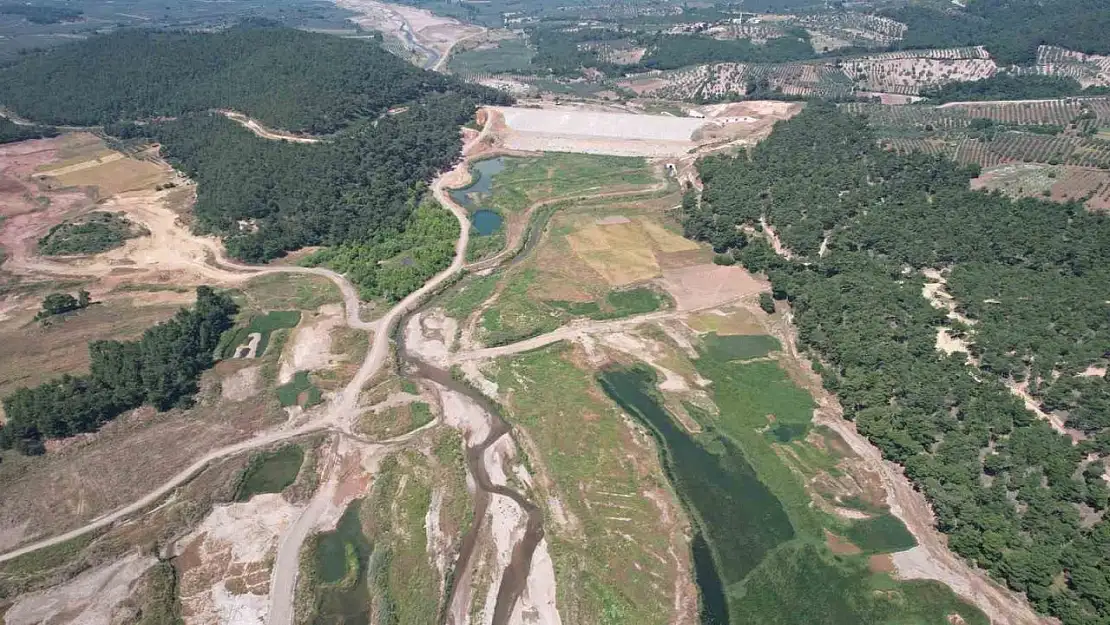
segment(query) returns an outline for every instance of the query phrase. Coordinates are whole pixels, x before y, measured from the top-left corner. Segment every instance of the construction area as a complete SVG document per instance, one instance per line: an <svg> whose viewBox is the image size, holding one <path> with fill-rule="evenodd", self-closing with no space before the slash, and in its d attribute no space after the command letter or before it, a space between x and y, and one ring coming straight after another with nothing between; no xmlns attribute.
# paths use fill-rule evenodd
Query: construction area
<svg viewBox="0 0 1110 625"><path fill-rule="evenodd" d="M534 107L488 107L482 112L493 117L492 130L496 145L509 150L569 152L623 156L662 157L680 157L723 144L755 142L768 134L775 121L789 118L801 110L801 103L756 102L690 108L686 116L638 114L616 108L585 105L539 103Z"/></svg>

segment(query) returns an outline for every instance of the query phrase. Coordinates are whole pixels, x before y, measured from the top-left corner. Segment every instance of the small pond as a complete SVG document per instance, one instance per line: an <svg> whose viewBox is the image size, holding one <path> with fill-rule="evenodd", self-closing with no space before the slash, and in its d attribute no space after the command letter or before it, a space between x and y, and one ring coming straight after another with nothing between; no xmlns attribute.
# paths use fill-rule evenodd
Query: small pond
<svg viewBox="0 0 1110 625"><path fill-rule="evenodd" d="M484 208L473 213L471 217L473 227L480 236L489 236L501 228L502 218L498 213Z"/></svg>
<svg viewBox="0 0 1110 625"><path fill-rule="evenodd" d="M471 211L472 225L480 236L488 236L498 231L501 227L503 221L501 215L481 206L492 191L493 177L505 169L505 159L501 157L474 162L471 166L474 179L472 184L465 188L452 190L448 193L454 201Z"/></svg>

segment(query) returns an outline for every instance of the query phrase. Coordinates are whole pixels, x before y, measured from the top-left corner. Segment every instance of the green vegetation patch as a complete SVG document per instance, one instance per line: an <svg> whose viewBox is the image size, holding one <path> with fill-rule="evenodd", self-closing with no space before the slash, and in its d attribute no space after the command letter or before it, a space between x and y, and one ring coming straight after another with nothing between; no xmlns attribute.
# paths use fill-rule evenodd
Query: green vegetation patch
<svg viewBox="0 0 1110 625"><path fill-rule="evenodd" d="M254 455L240 477L235 494L235 501L248 501L253 495L265 493L278 493L294 483L304 461L304 450L298 445L286 445L276 450Z"/></svg>
<svg viewBox="0 0 1110 625"><path fill-rule="evenodd" d="M394 437L411 431L430 423L434 417L430 407L427 403L419 401L408 404L388 408L379 412L370 412L363 415L360 420L359 431L368 437L381 439Z"/></svg>
<svg viewBox="0 0 1110 625"><path fill-rule="evenodd" d="M861 558L844 559L834 558L811 543L792 542L775 551L743 584L729 592L732 603L732 622L777 625L857 625L861 623L896 623L908 625L931 625L947 623L949 614L957 614L969 625L989 625L989 619L976 609L964 603L946 586L933 582L895 582L884 576L872 575Z"/></svg>
<svg viewBox="0 0 1110 625"><path fill-rule="evenodd" d="M263 356L269 344L271 334L277 329L290 329L295 327L299 324L301 317L301 311L272 311L267 313L252 316L248 324L230 330L221 337L221 343L222 347L218 348L223 358L230 358L234 356L238 348L248 344L250 334L257 333L261 335L256 352L255 357L259 358Z"/></svg>
<svg viewBox="0 0 1110 625"><path fill-rule="evenodd" d="M375 237L365 242L350 242L321 250L304 259L303 264L310 266L327 266L345 275L359 287L360 295L365 299L380 297L396 302L421 286L431 277L449 266L454 255L455 243L459 236L459 225L453 215L429 196L412 211L403 232Z"/></svg>
<svg viewBox="0 0 1110 625"><path fill-rule="evenodd" d="M38 250L40 254L49 256L99 253L122 246L127 239L138 237L150 233L145 228L129 220L120 213L94 211L77 220L60 224L51 228L47 234L38 240Z"/></svg>
<svg viewBox="0 0 1110 625"><path fill-rule="evenodd" d="M658 182L654 173L643 158L605 156L563 153L549 153L539 157L513 158L504 159L504 169L493 178L490 196L485 204L506 214L523 210L536 201L596 192L613 191L616 187L632 185L648 185Z"/></svg>
<svg viewBox="0 0 1110 625"><path fill-rule="evenodd" d="M719 335L715 333L710 333L704 338L705 348L711 358L721 361L746 360L765 356L771 352L781 350L781 344L776 338L766 335Z"/></svg>
<svg viewBox="0 0 1110 625"><path fill-rule="evenodd" d="M484 342L489 345L501 345L518 341L556 329L561 325L561 315L555 310L534 300L528 296L528 291L536 279L537 271L531 267L512 275L496 302L484 311L481 317L481 326L484 332Z"/></svg>
<svg viewBox="0 0 1110 625"><path fill-rule="evenodd" d="M454 74L488 74L524 72L530 70L533 52L523 40L514 38L499 41L495 47L477 49L460 52L452 55L448 65Z"/></svg>
<svg viewBox="0 0 1110 625"><path fill-rule="evenodd" d="M668 553L668 535L660 530L660 512L641 492L662 483L663 477L657 469L644 476L643 469L654 465L653 453L632 442L632 434L618 410L599 393L593 373L581 370L566 359L563 347L555 346L499 360L496 380L507 396L506 417L534 443L539 455L531 458L553 482L552 490L567 514L579 519L588 532L569 534L553 524L548 531L563 614L579 614L582 623L610 623L665 624L672 605L665 591L670 589L670 568L651 554Z"/></svg>
<svg viewBox="0 0 1110 625"><path fill-rule="evenodd" d="M651 430L659 442L665 468L675 490L690 510L714 555L717 569L724 586L741 582L774 548L796 535L790 519L773 492L761 482L739 446L729 438L708 431L696 437L691 435L664 410L653 392L654 374L646 369L606 371L601 377L602 388L620 406Z"/></svg>
<svg viewBox="0 0 1110 625"><path fill-rule="evenodd" d="M308 560L308 577L314 581L314 591L311 622L324 625L368 625L370 608L366 600L368 589L368 575L373 546L364 533L360 516L363 500L359 499L352 502L347 508L334 531L322 533L314 537L308 545L313 555Z"/></svg>
<svg viewBox="0 0 1110 625"><path fill-rule="evenodd" d="M296 405L307 408L320 404L322 400L322 391L310 381L309 371L297 371L290 382L277 387L276 391L279 402L285 407Z"/></svg>
<svg viewBox="0 0 1110 625"><path fill-rule="evenodd" d="M885 553L905 550L916 546L916 541L900 520L889 513L885 513L875 517L853 521L843 533L846 538L866 553Z"/></svg>
<svg viewBox="0 0 1110 625"><path fill-rule="evenodd" d="M444 300L442 305L448 315L457 319L465 319L493 294L501 275L497 273L482 277L476 276L467 279Z"/></svg>
<svg viewBox="0 0 1110 625"><path fill-rule="evenodd" d="M339 288L330 280L322 276L284 273L268 273L253 278L246 283L243 290L252 307L264 310L291 310L312 311L327 304L343 303Z"/></svg>
<svg viewBox="0 0 1110 625"><path fill-rule="evenodd" d="M604 300L604 307L596 301L582 302L577 302L553 300L543 302L573 316L583 316L598 320L615 319L657 311L671 305L671 301L669 297L653 289L644 287L639 288L609 291Z"/></svg>
<svg viewBox="0 0 1110 625"><path fill-rule="evenodd" d="M368 534L376 546L371 562L371 603L382 622L412 625L435 622L438 610L440 579L428 556L425 524L432 497L433 477L427 466L427 459L415 451L404 451L383 461L372 495L366 506Z"/></svg>

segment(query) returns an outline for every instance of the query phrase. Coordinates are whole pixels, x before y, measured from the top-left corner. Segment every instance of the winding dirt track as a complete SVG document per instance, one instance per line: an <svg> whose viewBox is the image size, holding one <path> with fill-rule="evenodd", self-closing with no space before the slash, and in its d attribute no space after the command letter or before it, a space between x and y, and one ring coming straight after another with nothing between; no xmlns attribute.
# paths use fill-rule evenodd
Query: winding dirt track
<svg viewBox="0 0 1110 625"><path fill-rule="evenodd" d="M350 383L335 395L320 418L296 428L280 428L263 433L251 439L210 452L147 495L129 505L97 518L81 527L59 535L32 543L0 555L0 563L43 548L59 544L90 532L106 527L151 505L188 480L214 461L255 448L269 445L283 440L326 429L349 430L347 420L356 413L359 390L379 370L389 354L389 340L393 327L399 319L425 297L461 270L464 264L470 226L465 209L453 202L443 188L444 174L431 185L435 197L455 215L461 229L452 264L397 304L382 318L373 322L362 321L360 314L360 301L357 290L345 277L333 271L320 268L288 267L251 267L230 261L215 242L209 242L212 259L216 267L207 264L206 274L220 279L239 280L249 276L273 273L295 273L319 275L327 278L337 285L343 295L347 324L352 328L374 331L373 343L357 373ZM44 260L44 267L29 262L25 268L55 270L54 264ZM294 558L293 576L297 573ZM275 581L286 581L276 576Z"/></svg>

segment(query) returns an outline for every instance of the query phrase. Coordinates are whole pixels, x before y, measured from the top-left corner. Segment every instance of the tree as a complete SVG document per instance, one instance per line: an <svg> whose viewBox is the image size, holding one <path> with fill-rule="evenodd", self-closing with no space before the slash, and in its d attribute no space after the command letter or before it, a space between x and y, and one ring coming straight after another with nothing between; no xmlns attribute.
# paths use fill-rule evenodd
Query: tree
<svg viewBox="0 0 1110 625"><path fill-rule="evenodd" d="M759 296L759 305L766 313L771 314L775 312L776 308L774 300L770 292L761 292Z"/></svg>
<svg viewBox="0 0 1110 625"><path fill-rule="evenodd" d="M35 319L44 319L51 316L63 314L77 309L81 307L78 300L66 293L51 293L44 298L42 302L42 308Z"/></svg>

